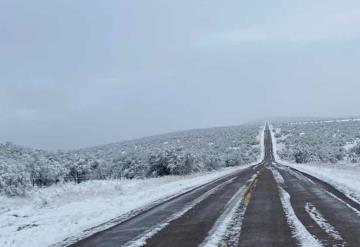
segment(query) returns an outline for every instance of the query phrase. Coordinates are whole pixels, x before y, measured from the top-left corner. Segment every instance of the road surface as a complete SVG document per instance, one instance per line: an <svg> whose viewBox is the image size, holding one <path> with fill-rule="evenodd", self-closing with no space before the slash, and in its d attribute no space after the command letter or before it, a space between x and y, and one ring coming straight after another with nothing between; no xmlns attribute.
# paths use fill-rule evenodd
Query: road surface
<svg viewBox="0 0 360 247"><path fill-rule="evenodd" d="M145 246L154 247L231 246L274 246L278 247L303 246L360 246L360 205L347 197L328 184L312 176L275 162L270 131L267 125L264 135L265 153L264 160L259 164L245 169L202 186L154 207L128 220L106 230L95 234L72 245L74 247L82 247Z"/></svg>

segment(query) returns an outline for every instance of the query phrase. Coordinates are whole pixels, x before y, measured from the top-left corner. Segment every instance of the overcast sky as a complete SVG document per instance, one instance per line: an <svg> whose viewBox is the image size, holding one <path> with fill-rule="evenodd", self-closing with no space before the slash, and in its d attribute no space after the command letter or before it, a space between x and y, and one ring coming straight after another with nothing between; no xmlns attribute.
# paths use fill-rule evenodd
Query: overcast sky
<svg viewBox="0 0 360 247"><path fill-rule="evenodd" d="M10 141L23 145L47 149L68 149L90 146L182 129L239 124L251 120L279 116L339 116L358 115L360 106L360 0L254 0L250 1L232 0L106 0L102 1L80 0L0 0L0 142Z"/></svg>

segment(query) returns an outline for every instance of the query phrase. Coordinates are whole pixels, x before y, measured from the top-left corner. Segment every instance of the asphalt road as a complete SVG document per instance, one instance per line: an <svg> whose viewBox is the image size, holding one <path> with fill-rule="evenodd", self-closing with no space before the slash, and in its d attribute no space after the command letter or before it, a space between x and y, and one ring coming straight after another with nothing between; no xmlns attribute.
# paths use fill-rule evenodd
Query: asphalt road
<svg viewBox="0 0 360 247"><path fill-rule="evenodd" d="M264 160L259 164L209 183L154 207L134 217L111 228L93 235L70 246L97 246L101 247L124 246L184 247L201 246L275 246L279 247L302 246L360 246L360 205L349 198L325 182L276 162L274 158L270 129L267 127L264 134L265 152Z"/></svg>

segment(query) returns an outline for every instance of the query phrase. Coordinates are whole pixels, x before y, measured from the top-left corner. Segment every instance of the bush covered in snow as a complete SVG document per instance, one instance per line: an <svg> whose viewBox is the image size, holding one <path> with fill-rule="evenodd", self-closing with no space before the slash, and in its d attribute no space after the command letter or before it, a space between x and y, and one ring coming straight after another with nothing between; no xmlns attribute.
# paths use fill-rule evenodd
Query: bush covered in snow
<svg viewBox="0 0 360 247"><path fill-rule="evenodd" d="M308 122L304 123L280 123L274 125L274 135L277 141L278 154L281 159L293 162L300 163L320 162L321 163L334 163L345 162L358 163L360 160L360 121L354 120L343 120L339 121L333 120L331 121Z"/></svg>
<svg viewBox="0 0 360 247"><path fill-rule="evenodd" d="M21 147L10 143L0 144L0 193L11 195L20 195L33 186L47 186L61 182L72 182L79 183L86 180L146 177L152 177L170 175L185 175L193 172L217 169L221 167L241 165L256 161L260 154L259 136L259 126L249 125L242 126L215 128L185 131L150 137L90 148L64 152L65 151L52 152Z"/></svg>

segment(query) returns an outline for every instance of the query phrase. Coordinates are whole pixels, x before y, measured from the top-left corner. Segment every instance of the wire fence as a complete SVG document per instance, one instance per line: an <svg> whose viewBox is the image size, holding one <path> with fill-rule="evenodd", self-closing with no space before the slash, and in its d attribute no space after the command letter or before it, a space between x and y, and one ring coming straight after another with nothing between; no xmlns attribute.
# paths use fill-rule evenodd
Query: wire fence
<svg viewBox="0 0 360 247"><path fill-rule="evenodd" d="M110 176L104 176L93 174L87 174L83 175L68 175L55 178L49 178L38 176L40 177L32 177L31 180L33 186L46 186L63 182L72 182L79 183L91 180L104 180L112 178L113 179L121 179L118 177Z"/></svg>

